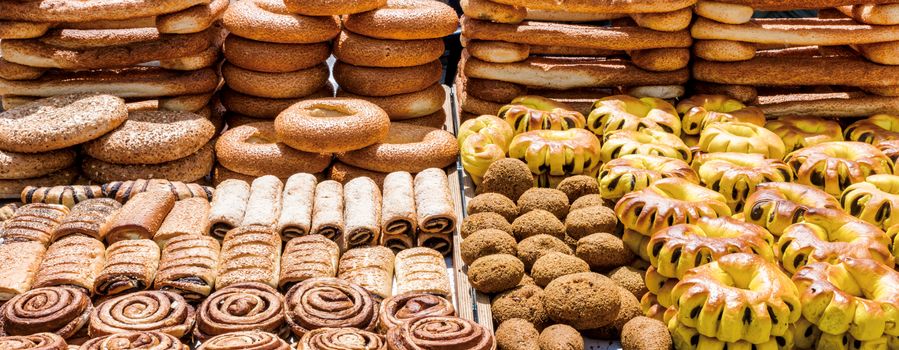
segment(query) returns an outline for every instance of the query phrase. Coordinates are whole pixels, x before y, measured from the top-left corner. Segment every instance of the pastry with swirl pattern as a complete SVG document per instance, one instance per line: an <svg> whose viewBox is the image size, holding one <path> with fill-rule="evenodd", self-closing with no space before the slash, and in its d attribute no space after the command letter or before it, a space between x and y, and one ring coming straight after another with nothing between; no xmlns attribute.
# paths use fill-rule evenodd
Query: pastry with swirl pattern
<svg viewBox="0 0 899 350"><path fill-rule="evenodd" d="M413 293L415 292L396 295L383 301L380 307L378 328L380 332L386 334L389 330L400 326L405 323L426 317L441 316L456 316L455 309L451 301L443 297L426 293Z"/></svg>
<svg viewBox="0 0 899 350"><path fill-rule="evenodd" d="M91 337L95 337L132 331L158 331L181 339L190 332L194 325L194 308L188 304L184 298L175 293L167 291L141 291L112 298L105 301L96 306L91 314L89 333Z"/></svg>
<svg viewBox="0 0 899 350"><path fill-rule="evenodd" d="M313 278L298 284L291 288L285 296L285 302L286 320L294 335L301 337L313 330L323 328L342 328L347 327L370 331L375 330L378 319L377 303L372 297L370 293L358 285L336 278Z"/></svg>
<svg viewBox="0 0 899 350"><path fill-rule="evenodd" d="M50 287L36 288L12 298L0 310L0 334L5 335L27 335L44 332L54 333L66 339L73 337L87 324L93 307L89 295L81 288L69 286Z"/></svg>
<svg viewBox="0 0 899 350"><path fill-rule="evenodd" d="M233 285L216 291L201 303L197 310L196 323L193 334L196 339L203 341L214 336L229 333L257 330L283 336L288 332L285 320L284 298L277 290L265 284L256 282L247 282Z"/></svg>
<svg viewBox="0 0 899 350"><path fill-rule="evenodd" d="M496 350L496 340L492 332L475 322L457 317L436 316L423 318L406 323L389 331L387 335L388 350L408 350L419 349L427 347L434 348L481 350Z"/></svg>

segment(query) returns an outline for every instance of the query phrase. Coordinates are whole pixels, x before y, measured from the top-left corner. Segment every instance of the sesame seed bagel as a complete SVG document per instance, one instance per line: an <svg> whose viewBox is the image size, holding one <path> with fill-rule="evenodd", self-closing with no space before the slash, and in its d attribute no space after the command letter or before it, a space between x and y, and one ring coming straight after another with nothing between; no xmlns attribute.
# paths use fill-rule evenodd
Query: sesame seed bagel
<svg viewBox="0 0 899 350"><path fill-rule="evenodd" d="M214 136L215 127L211 121L195 113L170 111L139 111L130 113L127 121L111 132L99 138L84 145L84 151L91 157L107 162L117 164L157 164L173 161L189 156L197 151L207 143Z"/></svg>
<svg viewBox="0 0 899 350"><path fill-rule="evenodd" d="M205 177L211 172L214 162L214 142L209 142L197 152L187 157L170 162L148 165L118 165L87 157L82 161L82 173L92 181L101 183L142 179L167 179L171 181L195 182Z"/></svg>
<svg viewBox="0 0 899 350"><path fill-rule="evenodd" d="M222 166L236 172L249 175L258 176L273 175L280 178L285 178L297 173L315 173L324 171L331 162L331 154L312 153L295 150L280 142L272 122L261 122L248 124L227 130L217 141L215 147L218 161Z"/></svg>
<svg viewBox="0 0 899 350"><path fill-rule="evenodd" d="M390 125L389 117L380 107L367 101L345 98L326 98L299 102L279 114L275 121L275 128L280 140L291 147L302 151L320 153L334 153L360 149L384 140L387 136Z"/></svg>
<svg viewBox="0 0 899 350"><path fill-rule="evenodd" d="M374 10L387 4L387 0L356 0L352 1L340 0L285 0L284 2L287 8L290 12L309 16L322 16L343 15L359 13Z"/></svg>
<svg viewBox="0 0 899 350"><path fill-rule="evenodd" d="M40 187L48 187L62 185L68 185L73 183L78 175L78 171L76 167L71 167L43 176L25 179L0 180L0 198L19 198L23 189L29 186Z"/></svg>
<svg viewBox="0 0 899 350"><path fill-rule="evenodd" d="M221 18L230 4L230 0L212 0L207 4L196 5L185 10L169 14L158 16L155 21L155 25L161 33L174 34L182 34L198 32L210 27Z"/></svg>
<svg viewBox="0 0 899 350"><path fill-rule="evenodd" d="M234 35L229 35L224 42L225 57L229 63L242 68L260 72L279 73L291 72L310 68L325 62L330 55L331 51L330 45L326 42L307 44L284 44L263 42L244 38Z"/></svg>
<svg viewBox="0 0 899 350"><path fill-rule="evenodd" d="M227 62L222 67L222 75L229 88L242 93L259 97L272 98L297 98L310 95L325 87L329 77L328 66L323 63L308 69L285 73L272 73L258 72L241 68Z"/></svg>
<svg viewBox="0 0 899 350"><path fill-rule="evenodd" d="M403 40L388 40L372 38L346 31L342 31L335 45L334 54L339 60L357 66L380 67L406 67L422 65L438 59L444 54L445 46L442 39Z"/></svg>
<svg viewBox="0 0 899 350"><path fill-rule="evenodd" d="M196 54L172 59L162 60L159 63L159 67L172 70L189 71L201 69L213 66L220 62L222 50L218 45L211 45L204 50Z"/></svg>
<svg viewBox="0 0 899 350"><path fill-rule="evenodd" d="M442 109L446 98L446 93L441 84L434 84L424 90L412 93L380 97L373 97L358 95L338 89L337 96L353 98L365 100L374 103L383 109L390 117L393 121L423 117L434 113Z"/></svg>
<svg viewBox="0 0 899 350"><path fill-rule="evenodd" d="M441 38L454 33L459 24L458 16L451 7L441 2L425 0L388 0L386 6L372 11L346 16L343 24L347 30L373 38L401 40L428 39Z"/></svg>
<svg viewBox="0 0 899 350"><path fill-rule="evenodd" d="M398 120L396 122L413 125L422 126L440 129L443 128L446 123L446 113L442 108L436 112L429 115L418 118Z"/></svg>
<svg viewBox="0 0 899 350"><path fill-rule="evenodd" d="M53 97L36 101L15 109L0 113L0 150L28 153L36 153L66 148L98 138L122 124L128 117L125 101L115 96L94 94L78 94Z"/></svg>
<svg viewBox="0 0 899 350"><path fill-rule="evenodd" d="M398 171L406 171L412 173L416 173L429 168L442 168L456 161L458 154L458 145L453 135L444 130L401 123L392 123L387 138L381 142L359 150L338 154L338 159L344 163L368 170L388 173Z"/></svg>
<svg viewBox="0 0 899 350"><path fill-rule="evenodd" d="M133 98L125 99L127 107L129 111L144 110L163 110L196 112L203 109L209 105L212 100L213 93L167 97L151 98ZM4 109L8 110L22 106L40 99L40 97L29 96L3 95L0 100Z"/></svg>
<svg viewBox="0 0 899 350"><path fill-rule="evenodd" d="M289 12L282 1L274 0L247 0L233 2L224 15L222 21L224 26L234 34L246 38L266 42L304 44L324 42L334 38L339 34L340 28L339 18L330 16L326 17L315 17L293 14Z"/></svg>
<svg viewBox="0 0 899 350"><path fill-rule="evenodd" d="M44 176L71 166L75 161L76 153L71 149L63 149L49 152L31 154L23 153L0 151L0 180L24 179Z"/></svg>
<svg viewBox="0 0 899 350"><path fill-rule="evenodd" d="M97 20L116 20L161 15L180 11L201 4L209 4L211 0L138 0L118 1L108 0L94 1L72 0L53 0L49 1L0 1L0 19L34 22L83 22Z"/></svg>
<svg viewBox="0 0 899 350"><path fill-rule="evenodd" d="M423 90L440 81L442 73L442 64L436 60L420 66L393 68L367 67L356 66L339 61L334 65L333 75L336 81L341 88L352 93L368 96L389 96L415 92Z"/></svg>
<svg viewBox="0 0 899 350"><path fill-rule="evenodd" d="M229 128L235 128L244 125L252 123L263 122L271 122L271 120L269 119L255 118L240 114L236 113L228 112L225 117L225 121Z"/></svg>
<svg viewBox="0 0 899 350"><path fill-rule="evenodd" d="M0 78L8 80L31 80L40 78L47 69L31 67L10 62L2 58L2 53L0 53Z"/></svg>
<svg viewBox="0 0 899 350"><path fill-rule="evenodd" d="M328 81L323 88L311 95L298 98L276 99L258 97L241 93L230 89L223 89L220 97L223 104L227 110L253 118L274 119L281 112L297 102L304 100L333 97L334 93L333 86Z"/></svg>
<svg viewBox="0 0 899 350"><path fill-rule="evenodd" d="M142 97L161 97L200 94L214 91L219 86L220 78L215 70L207 68L195 71L178 71L168 70L157 67L133 67L121 69L85 71L49 71L39 78L32 80L0 80L0 95L8 94L45 97L68 94L91 93L104 93L125 98Z"/></svg>

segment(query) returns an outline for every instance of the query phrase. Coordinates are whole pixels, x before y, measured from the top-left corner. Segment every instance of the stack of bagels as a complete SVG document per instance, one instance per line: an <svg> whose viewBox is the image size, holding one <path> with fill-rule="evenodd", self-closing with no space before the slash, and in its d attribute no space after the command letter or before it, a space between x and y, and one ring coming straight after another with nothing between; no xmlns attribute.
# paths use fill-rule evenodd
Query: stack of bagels
<svg viewBox="0 0 899 350"><path fill-rule="evenodd" d="M691 7L696 0L632 1L599 2L594 1L513 0L461 0L465 15L462 19L462 40L465 47L456 86L464 118L486 114L495 115L500 107L519 96L528 94L545 96L569 104L586 115L598 95L622 92L639 96L669 99L681 96L689 76L690 47L692 39L688 30L692 17Z"/></svg>
<svg viewBox="0 0 899 350"><path fill-rule="evenodd" d="M896 11L898 1L864 2L870 5L859 5L860 1L750 0L723 0L719 2L699 1L694 9L698 17L692 28L696 60L693 73L698 93L725 93L743 101L758 104L768 117L795 115L833 117L867 116L881 113L894 114L899 113L899 17ZM752 19L754 10L793 10L797 9L819 9L819 18L787 19Z"/></svg>

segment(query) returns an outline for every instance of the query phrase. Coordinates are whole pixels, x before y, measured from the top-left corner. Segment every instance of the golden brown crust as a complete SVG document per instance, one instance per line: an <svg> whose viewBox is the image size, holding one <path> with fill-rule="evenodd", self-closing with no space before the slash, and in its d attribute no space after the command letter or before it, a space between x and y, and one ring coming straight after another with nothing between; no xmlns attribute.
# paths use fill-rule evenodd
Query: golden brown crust
<svg viewBox="0 0 899 350"><path fill-rule="evenodd" d="M490 0L461 0L460 5L466 17L500 23L518 23L524 20L528 16L528 11L525 7L500 4Z"/></svg>
<svg viewBox="0 0 899 350"><path fill-rule="evenodd" d="M337 277L339 248L335 242L321 235L311 235L299 236L288 241L281 259L282 270L280 274L279 285L284 289L288 289L295 284L311 278L324 277Z"/></svg>
<svg viewBox="0 0 899 350"><path fill-rule="evenodd" d="M727 24L701 18L694 23L691 29L691 33L695 39L717 40L727 40L763 44L772 44L794 46L834 46L852 44L868 44L886 42L899 40L899 30L891 26L875 26L860 24L851 20L828 20L813 18L791 19L755 19L745 24Z"/></svg>
<svg viewBox="0 0 899 350"><path fill-rule="evenodd" d="M151 239L175 204L176 198L173 193L162 191L150 191L137 194L123 206L119 214L110 222L108 233L103 239L111 244L122 240L139 239Z"/></svg>
<svg viewBox="0 0 899 350"><path fill-rule="evenodd" d="M274 175L280 178L285 178L297 173L316 173L324 171L331 161L331 154L311 153L295 150L280 142L272 122L253 123L230 129L221 135L216 143L216 156L221 165L233 171L254 176Z"/></svg>
<svg viewBox="0 0 899 350"><path fill-rule="evenodd" d="M58 239L48 248L35 277L33 288L68 285L84 288L89 294L93 294L95 280L100 275L106 260L105 248L102 242L92 237L74 235Z"/></svg>
<svg viewBox="0 0 899 350"><path fill-rule="evenodd" d="M32 335L22 336L12 336L0 337L0 347L12 350L67 350L68 348L65 339L54 333L37 333Z"/></svg>
<svg viewBox="0 0 899 350"><path fill-rule="evenodd" d="M333 72L334 78L341 88L356 94L370 96L388 96L415 92L423 90L440 81L442 70L442 65L438 59L419 66L394 68L366 67L356 66L339 61L335 64Z"/></svg>
<svg viewBox="0 0 899 350"><path fill-rule="evenodd" d="M334 56L339 60L357 66L382 67L408 67L422 65L438 59L444 52L444 44L442 39L398 40L387 40L368 37L344 30L334 44Z"/></svg>
<svg viewBox="0 0 899 350"><path fill-rule="evenodd" d="M71 166L74 162L75 154L72 149L64 149L60 150L41 153L26 153L8 152L0 150L0 179L6 180L13 179L23 179L44 176Z"/></svg>
<svg viewBox="0 0 899 350"><path fill-rule="evenodd" d="M314 99L334 97L334 87L329 81L322 89L310 95L299 98L276 99L253 96L241 93L228 88L222 90L220 96L222 104L230 112L232 116L237 115L257 119L263 119L254 121L265 121L264 119L274 119L281 112L297 102L309 99Z"/></svg>
<svg viewBox="0 0 899 350"><path fill-rule="evenodd" d="M17 295L25 292L31 289L33 281L46 250L45 245L39 242L29 241L21 242L10 242L0 245L0 301L6 301Z"/></svg>
<svg viewBox="0 0 899 350"><path fill-rule="evenodd" d="M178 200L167 215L157 231L153 236L153 240L162 247L166 247L169 241L180 236L205 236L210 227L209 215L210 207L209 201L204 198L194 197Z"/></svg>
<svg viewBox="0 0 899 350"><path fill-rule="evenodd" d="M372 171L360 168L343 163L338 160L331 166L328 172L328 179L335 181L342 184L359 177L366 177L370 178L380 185L382 185L385 178L388 174L386 173Z"/></svg>
<svg viewBox="0 0 899 350"><path fill-rule="evenodd" d="M375 97L358 95L342 90L337 90L337 96L353 98L365 100L374 103L383 109L390 117L392 121L401 121L410 119L426 117L442 110L446 97L446 92L441 84L437 83L423 90L406 94L380 97Z"/></svg>
<svg viewBox="0 0 899 350"><path fill-rule="evenodd" d="M10 80L31 80L40 78L45 73L46 69L27 66L10 62L2 58L2 54L0 54L0 78ZM12 107L8 106L4 99L4 109L11 109Z"/></svg>
<svg viewBox="0 0 899 350"><path fill-rule="evenodd" d="M294 335L302 336L315 329L350 327L369 331L373 331L378 323L377 304L369 292L357 285L338 278L312 278L291 288L285 296L286 319ZM331 310L324 313L318 310Z"/></svg>
<svg viewBox="0 0 899 350"><path fill-rule="evenodd" d="M177 337L158 331L137 331L133 332L118 333L91 339L85 342L82 347L88 350L101 350L116 346L129 346L150 347L161 350L190 350L189 346L182 343Z"/></svg>
<svg viewBox="0 0 899 350"><path fill-rule="evenodd" d="M759 96L759 101L757 105L768 117L798 116L843 118L848 117L866 117L877 114L899 114L899 98L851 93L826 93L824 94L800 94L773 96Z"/></svg>
<svg viewBox="0 0 899 350"><path fill-rule="evenodd" d="M683 178L692 183L699 183L698 176L689 164L679 159L650 155L632 154L619 157L603 164L598 174L600 194L607 199L618 199L628 193L641 190L658 180L669 177L678 177Z"/></svg>
<svg viewBox="0 0 899 350"><path fill-rule="evenodd" d="M260 72L279 73L286 73L311 68L325 61L331 53L331 49L327 42L323 42L307 44L293 44L271 43L248 39L235 35L229 35L224 42L224 57L232 64L242 68Z"/></svg>
<svg viewBox="0 0 899 350"><path fill-rule="evenodd" d="M456 314L452 302L443 297L425 293L406 293L396 295L383 301L381 304L379 312L379 323L378 327L381 332L385 333L391 329L398 327L407 322L413 321L423 317L442 316L455 316Z"/></svg>
<svg viewBox="0 0 899 350"><path fill-rule="evenodd" d="M69 214L53 232L53 242L69 235L81 235L91 237L101 242L106 235L109 223L122 205L116 200L109 198L92 198L80 202L74 205Z"/></svg>
<svg viewBox="0 0 899 350"><path fill-rule="evenodd" d="M458 27L458 18L454 10L445 3L422 0L387 0L386 6L372 11L346 16L343 21L344 28L353 32L374 38L400 40L430 39L441 38L452 34Z"/></svg>
<svg viewBox="0 0 899 350"><path fill-rule="evenodd" d="M387 0L363 0L348 2L340 0L286 0L285 4L290 12L310 16L322 16L345 15L365 12L377 9L387 4Z"/></svg>
<svg viewBox="0 0 899 350"><path fill-rule="evenodd" d="M344 98L329 98L303 101L295 104L280 114L275 121L275 128L279 137L287 144L293 148L309 152L324 153L340 152L358 149L374 144L386 138L389 130L389 118L383 110L369 102Z"/></svg>
<svg viewBox="0 0 899 350"><path fill-rule="evenodd" d="M758 57L748 61L728 63L714 62L699 60L694 63L693 74L695 79L712 83L725 84L781 86L836 85L866 87L864 86L882 87L899 85L899 67L880 65L858 58L830 57Z"/></svg>
<svg viewBox="0 0 899 350"><path fill-rule="evenodd" d="M273 288L265 284L249 282L237 284L218 290L207 298L197 309L196 327L193 332L194 337L201 341L205 341L211 337L223 334L255 330L277 334L285 334L283 297Z"/></svg>
<svg viewBox="0 0 899 350"><path fill-rule="evenodd" d="M429 168L442 168L454 162L458 154L458 148L457 143L450 133L443 130L400 123L392 123L387 137L380 142L358 150L338 154L337 158L345 163L365 169L387 173L397 171L404 171L416 173Z"/></svg>
<svg viewBox="0 0 899 350"><path fill-rule="evenodd" d="M0 331L6 336L19 336L47 332L54 333L65 338L74 338L86 325L93 307L89 295L81 288L70 286L51 287L35 288L25 293L18 295L5 304L0 315L3 321Z"/></svg>
<svg viewBox="0 0 899 350"><path fill-rule="evenodd" d="M154 285L155 289L172 291L179 294L190 302L196 302L208 296L215 284L219 259L220 245L218 241L211 237L202 235L189 234L175 237L167 241L162 252L158 271L155 278Z"/></svg>
<svg viewBox="0 0 899 350"><path fill-rule="evenodd" d="M750 6L757 9L774 10L809 9L817 9L842 6L847 5L852 5L865 3L870 4L880 4L891 3L891 0L814 0L810 1L806 0L717 0L724 3L738 4L746 6Z"/></svg>
<svg viewBox="0 0 899 350"><path fill-rule="evenodd" d="M274 232L274 227L258 225L250 225L233 229L227 233L223 241L217 278L215 284L217 290L242 282L255 282L264 283L272 287L277 287L280 268L281 241L280 236Z"/></svg>
<svg viewBox="0 0 899 350"><path fill-rule="evenodd" d="M271 0L234 1L225 13L222 20L223 25L232 33L244 38L266 42L281 43L306 44L324 42L336 37L340 30L339 18L334 16L316 17L303 16L290 13L283 2Z"/></svg>
<svg viewBox="0 0 899 350"><path fill-rule="evenodd" d="M31 203L23 206L17 209L14 215L10 219L3 222L3 225L0 229L0 238L7 242L28 241L38 242L46 246L50 243L53 231L58 227L63 220L69 213L69 208L58 204Z"/></svg>
<svg viewBox="0 0 899 350"><path fill-rule="evenodd" d="M568 0L563 3L552 0L492 0L498 3L526 7L530 9L548 10L577 12L602 13L641 13L668 12L691 6L697 1L692 0L667 0L663 1L629 0L609 1L599 2L587 0Z"/></svg>
<svg viewBox="0 0 899 350"><path fill-rule="evenodd" d="M186 1L176 0L149 1L143 0L115 1L111 0L86 2L80 1L70 1L62 0L49 3L28 1L3 2L0 6L0 18L5 19L35 22L82 22L96 20L115 20L160 15L180 11L199 4L208 4L210 0L190 0Z"/></svg>
<svg viewBox="0 0 899 350"><path fill-rule="evenodd" d="M150 239L129 239L114 242L106 250L106 261L102 270L95 280L93 289L96 295L116 295L149 289L152 285L160 259L160 247Z"/></svg>
<svg viewBox="0 0 899 350"><path fill-rule="evenodd" d="M170 111L140 111L129 113L128 119L116 129L84 145L85 153L91 157L110 163L131 165L142 164L156 164L174 161L191 155L208 143L215 133L215 126L207 119L195 113Z"/></svg>
<svg viewBox="0 0 899 350"><path fill-rule="evenodd" d="M395 263L397 287L396 294L419 293L425 293L448 297L452 297L452 292L444 256L439 252L433 249L425 247L418 247L401 251L397 254Z"/></svg>
<svg viewBox="0 0 899 350"><path fill-rule="evenodd" d="M665 178L657 181L652 185L638 192L634 192L626 195L619 200L615 207L615 211L625 228L647 236L661 229L678 224L695 222L700 216L713 217L731 216L731 210L726 204L726 199L719 193L680 178Z"/></svg>
<svg viewBox="0 0 899 350"><path fill-rule="evenodd" d="M293 238L308 235L311 227L315 188L318 182L317 176L307 173L298 173L289 177L284 183L281 211L276 226L276 230L281 236L282 240L289 243ZM281 264L287 269L286 263ZM283 269L281 278L284 278Z"/></svg>
<svg viewBox="0 0 899 350"><path fill-rule="evenodd" d="M182 182L195 182L205 177L211 172L214 162L214 142L209 142L192 155L174 161L151 165L118 165L87 157L82 164L82 170L85 176L96 182L108 182L144 179L165 179Z"/></svg>
<svg viewBox="0 0 899 350"><path fill-rule="evenodd" d="M844 141L846 142L825 142L790 153L784 160L793 168L799 183L817 187L834 196L840 195L844 189L857 182L862 182L867 176L875 174L891 174L892 161L877 148L867 143Z"/></svg>
<svg viewBox="0 0 899 350"><path fill-rule="evenodd" d="M0 94L15 94L29 96L52 96L68 94L89 93L104 93L127 98L134 97L163 97L200 94L213 91L218 87L220 79L213 69L203 69L195 71L182 72L162 69L157 67L132 67L132 68L78 72L60 71L49 71L38 79L23 81L0 80Z"/></svg>
<svg viewBox="0 0 899 350"><path fill-rule="evenodd" d="M328 78L328 67L324 63L302 70L284 73L269 73L253 71L241 68L226 62L222 67L222 75L230 89L246 94L259 97L279 99L286 98L299 98L313 94L326 86Z"/></svg>
<svg viewBox="0 0 899 350"><path fill-rule="evenodd" d="M0 180L0 198L19 198L24 188L31 187L52 187L65 185L73 183L79 174L77 167L71 167L50 174L45 176L18 180Z"/></svg>
<svg viewBox="0 0 899 350"><path fill-rule="evenodd" d="M178 294L167 291L142 291L116 297L100 303L92 312L89 333L91 337L98 337L111 334L126 333L130 331L158 331L180 339L189 333L194 324L194 308L190 305ZM147 314L155 316L151 318L140 317Z"/></svg>
<svg viewBox="0 0 899 350"><path fill-rule="evenodd" d="M41 187L29 186L22 190L20 198L23 203L36 203L59 204L64 205L70 208L83 201L105 196L101 186L91 185L64 185L60 186Z"/></svg>
<svg viewBox="0 0 899 350"><path fill-rule="evenodd" d="M345 252L340 258L338 268L338 278L343 280L350 284L354 284L366 290L379 300L386 299L392 295L395 255L389 248L378 246L353 249Z"/></svg>
<svg viewBox="0 0 899 350"><path fill-rule="evenodd" d="M0 39L21 39L36 38L45 34L53 25L52 23L47 23L20 21L16 21L0 20Z"/></svg>

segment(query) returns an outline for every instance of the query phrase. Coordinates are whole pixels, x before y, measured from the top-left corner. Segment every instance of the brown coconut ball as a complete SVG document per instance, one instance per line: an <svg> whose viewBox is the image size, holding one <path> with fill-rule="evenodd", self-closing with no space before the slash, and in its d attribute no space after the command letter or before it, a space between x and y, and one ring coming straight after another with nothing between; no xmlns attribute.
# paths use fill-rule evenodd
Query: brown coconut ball
<svg viewBox="0 0 899 350"><path fill-rule="evenodd" d="M599 328L612 323L616 318L620 305L619 287L610 279L600 274L591 272L583 272L560 277L552 281L546 288L544 292L544 307L547 314L553 321L569 325L579 330Z"/></svg>
<svg viewBox="0 0 899 350"><path fill-rule="evenodd" d="M512 223L512 235L519 241L538 234L547 234L560 239L564 239L566 232L565 225L554 215L547 211L541 209L537 209L524 214L515 219Z"/></svg>
<svg viewBox="0 0 899 350"><path fill-rule="evenodd" d="M587 335L593 338L609 340L615 340L619 339L621 330L626 323L632 319L639 316L643 316L640 301L624 288L619 287L620 303L620 307L615 319L611 324L592 330L586 331Z"/></svg>
<svg viewBox="0 0 899 350"><path fill-rule="evenodd" d="M642 316L638 316L626 323L621 331L621 344L623 350L668 350L673 348L672 340L667 327L662 321Z"/></svg>
<svg viewBox="0 0 899 350"><path fill-rule="evenodd" d="M518 207L510 198L498 193L485 193L476 196L468 203L467 208L468 213L472 214L484 212L493 212L501 215L508 221L514 221L518 215Z"/></svg>
<svg viewBox="0 0 899 350"><path fill-rule="evenodd" d="M518 318L514 318L501 323L495 333L498 350L541 350L538 339L540 334L532 323L526 320Z"/></svg>
<svg viewBox="0 0 899 350"><path fill-rule="evenodd" d="M495 293L505 291L513 288L517 286L521 280L525 272L523 263L517 257L507 254L494 254L477 259L473 263L469 265L468 272L469 281L475 289L483 293Z"/></svg>
<svg viewBox="0 0 899 350"><path fill-rule="evenodd" d="M618 221L616 214L612 209L602 206L594 206L590 207L571 211L565 219L565 225L567 234L573 238L579 239L595 233L604 232L615 232Z"/></svg>
<svg viewBox="0 0 899 350"><path fill-rule="evenodd" d="M595 233L580 239L578 243L575 255L588 263L593 270L605 271L614 268L630 264L635 257L634 253L628 248L620 238L608 233Z"/></svg>
<svg viewBox="0 0 899 350"><path fill-rule="evenodd" d="M555 189L543 188L532 188L525 192L517 201L518 205L519 215L523 215L530 211L538 209L546 210L554 215L561 220L567 216L569 211L569 204L568 197L561 191Z"/></svg>
<svg viewBox="0 0 899 350"><path fill-rule="evenodd" d="M539 330L543 329L549 322L549 318L545 312L544 305L544 298L545 294L543 289L535 285L524 285L499 294L492 299L491 308L495 322L501 324L513 318L520 318L526 320L531 323Z"/></svg>
<svg viewBox="0 0 899 350"><path fill-rule="evenodd" d="M516 287L520 286L529 285L536 285L536 283L532 277L527 274L525 274L522 278L522 279Z"/></svg>
<svg viewBox="0 0 899 350"><path fill-rule="evenodd" d="M506 158L494 162L489 166L480 185L477 189L477 194L488 193L499 193L516 202L523 193L535 186L535 179L526 164L520 160L512 158Z"/></svg>
<svg viewBox="0 0 899 350"><path fill-rule="evenodd" d="M614 281L620 286L630 292L638 299L642 298L648 291L644 280L645 270L632 267L633 266L621 266L609 272L607 276Z"/></svg>
<svg viewBox="0 0 899 350"><path fill-rule="evenodd" d="M531 269L531 274L537 285L544 287L549 284L552 280L566 275L583 272L589 272L591 267L583 260L574 256L560 253L553 252L545 255L538 259L533 265Z"/></svg>
<svg viewBox="0 0 899 350"><path fill-rule="evenodd" d="M591 194L583 196L572 202L569 210L572 211L594 206L604 206L605 201L600 195L596 194Z"/></svg>
<svg viewBox="0 0 899 350"><path fill-rule="evenodd" d="M595 194L600 194L597 178L585 175L575 175L567 178L561 181L556 188L566 194L570 203L586 195Z"/></svg>
<svg viewBox="0 0 899 350"><path fill-rule="evenodd" d="M541 350L584 350L584 340L582 335L577 330L570 326L563 324L557 324L548 327L541 332L539 338L539 346Z"/></svg>
<svg viewBox="0 0 899 350"><path fill-rule="evenodd" d="M460 231L460 234L463 239L476 232L483 229L495 229L503 231L511 235L513 231L512 226L505 218L498 214L490 212L486 212L484 213L479 213L468 216L463 220Z"/></svg>
<svg viewBox="0 0 899 350"><path fill-rule="evenodd" d="M503 231L495 229L484 229L475 232L463 240L460 245L460 252L463 262L467 265L469 265L479 258L490 255L497 254L508 254L513 256L517 256L517 242L512 236Z"/></svg>
<svg viewBox="0 0 899 350"><path fill-rule="evenodd" d="M557 252L569 255L573 254L571 248L561 240L552 236L544 234L539 234L522 240L518 245L518 256L524 264L527 271L530 271L534 263L541 257L546 254L553 252Z"/></svg>

